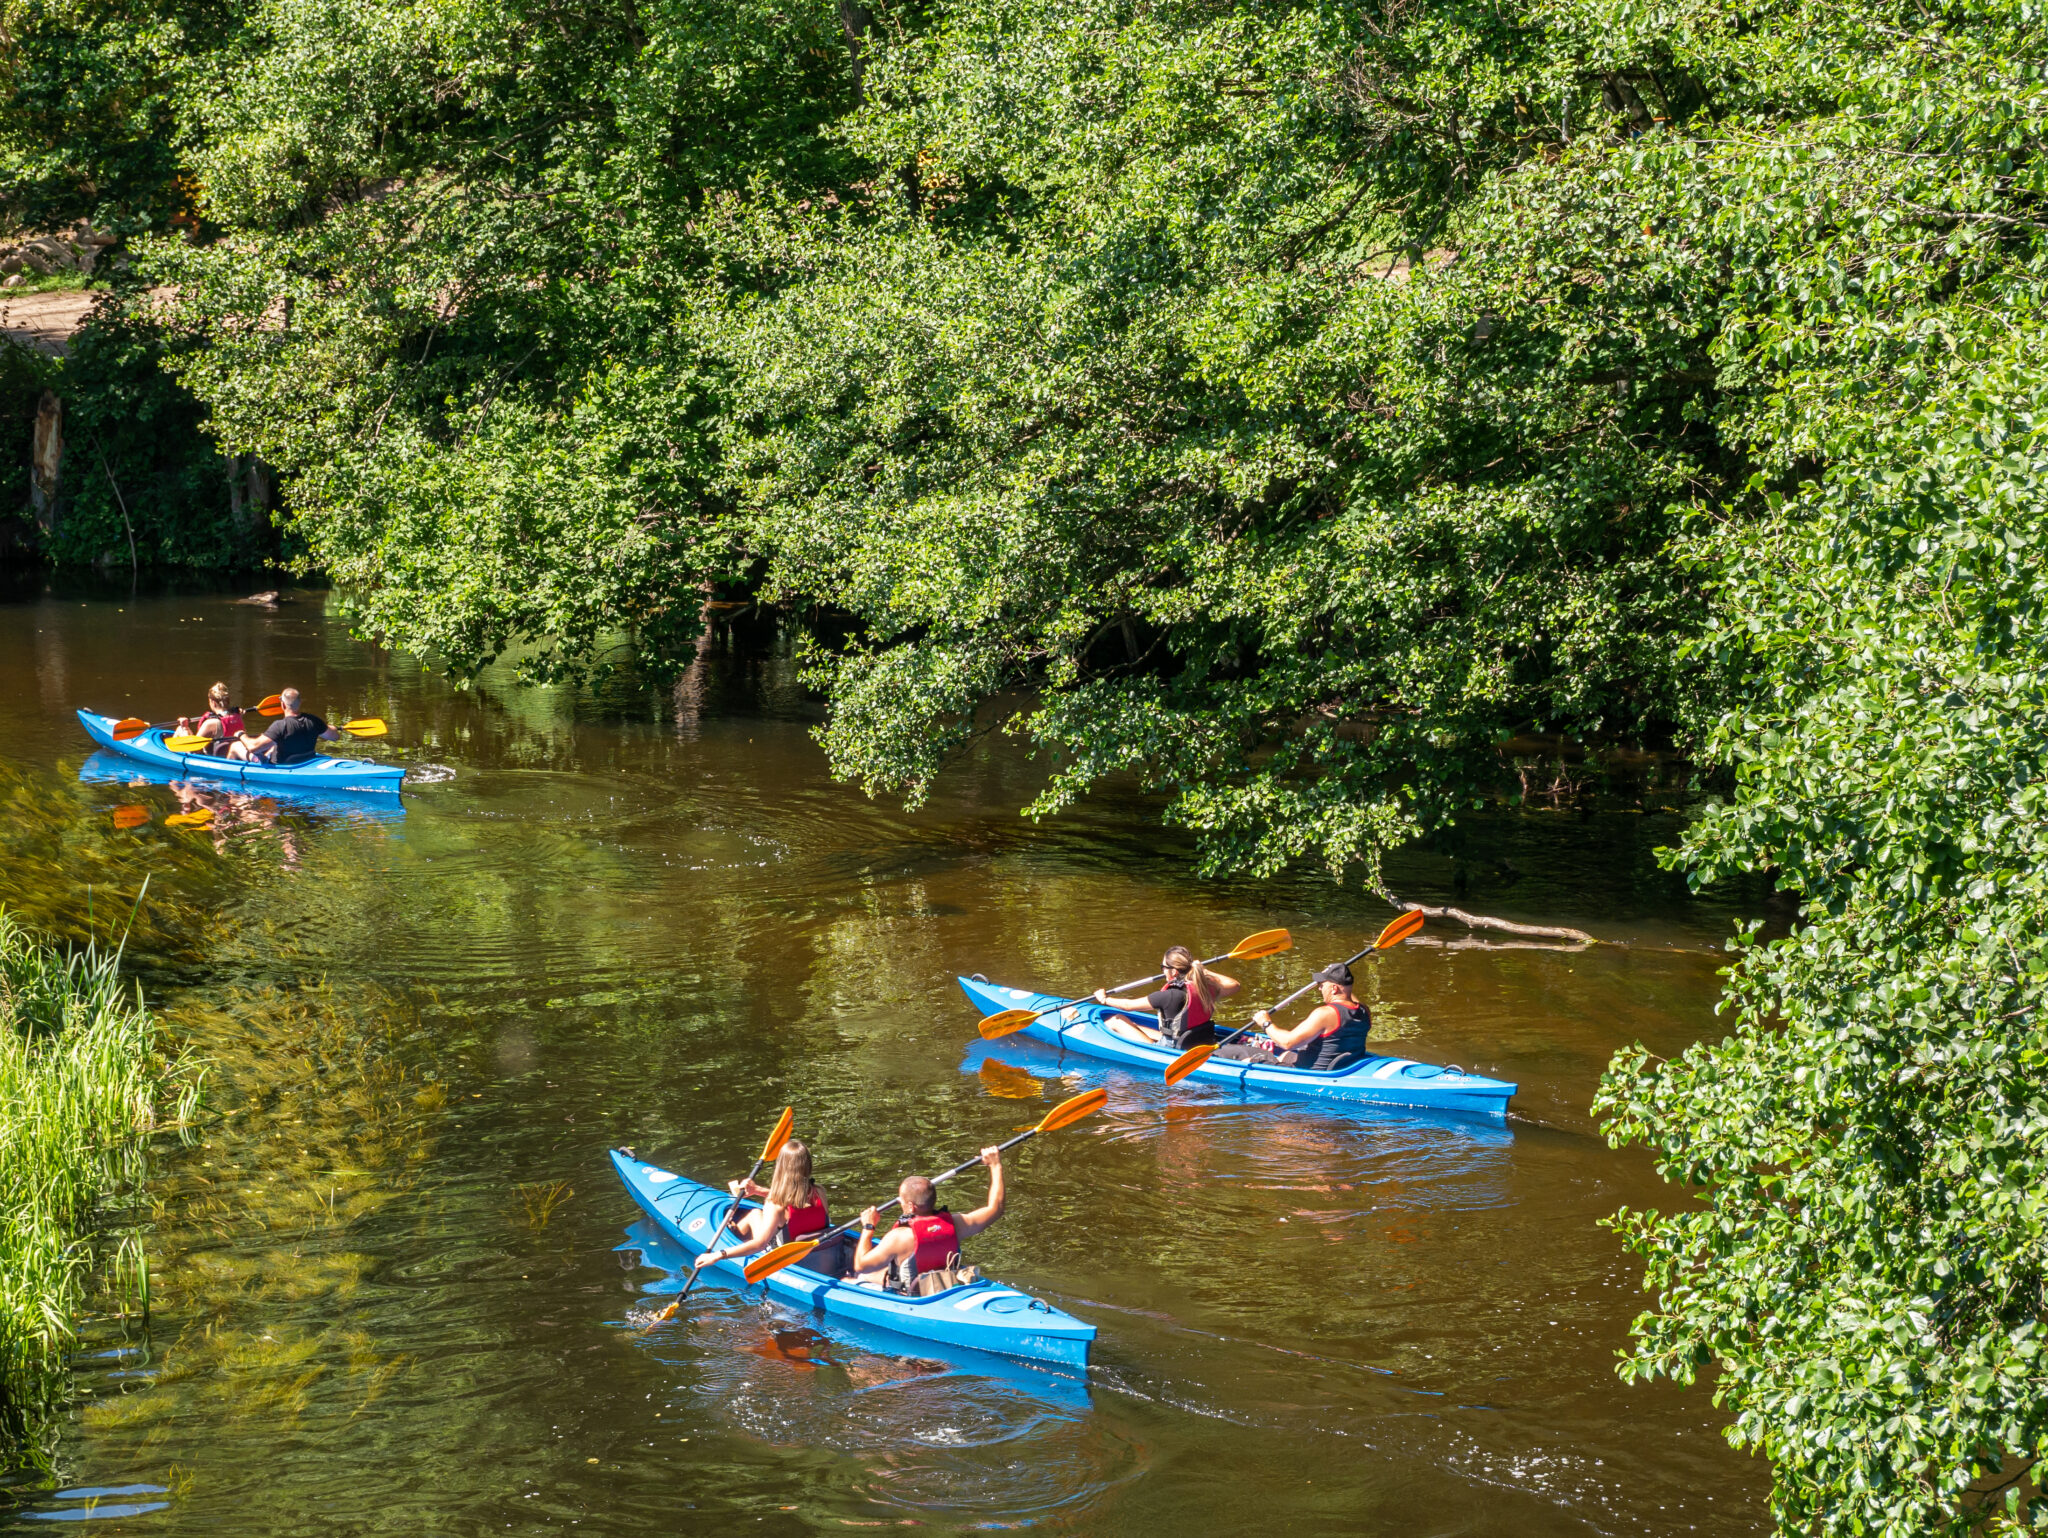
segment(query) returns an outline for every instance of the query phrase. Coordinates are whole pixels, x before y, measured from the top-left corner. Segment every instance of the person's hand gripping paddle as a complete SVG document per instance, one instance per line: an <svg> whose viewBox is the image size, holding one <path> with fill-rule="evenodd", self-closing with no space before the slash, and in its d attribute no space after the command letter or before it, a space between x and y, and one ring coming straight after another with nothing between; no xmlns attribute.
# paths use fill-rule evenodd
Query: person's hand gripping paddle
<svg viewBox="0 0 2048 1538"><path fill-rule="evenodd" d="M1375 952L1392 948L1423 928L1425 917L1421 910L1409 910L1390 922L1382 931L1373 945L1349 958L1344 965L1350 965ZM1193 1047L1176 1057L1164 1070L1165 1083L1170 1086L1179 1082L1206 1061L1222 1046L1252 1028L1251 1022L1213 1043ZM1312 981L1263 1011L1269 1017L1318 986Z"/></svg>
<svg viewBox="0 0 2048 1538"><path fill-rule="evenodd" d="M786 1106L742 1186L756 1178L763 1166L774 1161L789 1138L793 1127L793 1107ZM675 1314L708 1268L695 1269L682 1290L670 1304L649 1323L649 1329L666 1321ZM723 1221L706 1248L715 1247L730 1229L739 1210L739 1199L728 1205Z"/></svg>
<svg viewBox="0 0 2048 1538"><path fill-rule="evenodd" d="M1291 949L1292 939L1288 930L1280 928L1260 932L1247 937L1226 954L1205 960L1201 965L1214 966L1222 962L1260 959ZM1036 1011L1020 1008L1003 1011L986 1017L978 1025L983 1039L993 1040L1021 1031L1037 1019L1088 1000L1084 998L1066 1001ZM1150 977L1117 986L1105 991L1118 997L1164 979L1165 973L1157 973Z"/></svg>
<svg viewBox="0 0 2048 1538"><path fill-rule="evenodd" d="M751 1285L804 1258L820 1244L857 1226L858 1218L828 1230L812 1238L791 1241L755 1258L744 1269L745 1282ZM1054 1108L1035 1126L999 1145L999 1151L1006 1150L1039 1134L1069 1126L1102 1108L1108 1097L1107 1089L1098 1088L1070 1098ZM932 1179L934 1185L981 1166L983 1160L978 1156ZM893 1198L877 1210L885 1213L901 1205L900 1198Z"/></svg>

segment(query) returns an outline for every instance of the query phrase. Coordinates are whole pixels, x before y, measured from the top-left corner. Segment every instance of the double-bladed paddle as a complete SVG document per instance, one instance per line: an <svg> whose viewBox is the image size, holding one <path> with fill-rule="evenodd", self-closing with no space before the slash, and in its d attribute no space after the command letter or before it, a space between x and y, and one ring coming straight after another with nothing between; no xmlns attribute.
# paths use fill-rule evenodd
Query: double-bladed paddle
<svg viewBox="0 0 2048 1538"><path fill-rule="evenodd" d="M857 1226L858 1219L839 1225L812 1238L791 1241L751 1261L744 1269L745 1282L751 1285L804 1258L820 1244ZM1101 1109L1108 1097L1107 1089L1098 1088L1070 1098L1054 1108L1035 1126L999 1145L999 1150L1006 1150L1039 1134L1066 1127ZM977 1157L931 1179L934 1185L977 1167L982 1161ZM897 1196L877 1209L884 1213L902 1204Z"/></svg>
<svg viewBox="0 0 2048 1538"><path fill-rule="evenodd" d="M181 753L203 752L211 744L220 740L193 734L174 734L163 739L163 745L171 751ZM364 718L340 724L338 729L354 737L372 737L385 735L388 731L388 724L380 718Z"/></svg>
<svg viewBox="0 0 2048 1538"><path fill-rule="evenodd" d="M793 1107L786 1106L742 1186L754 1180L763 1166L775 1160L790 1136L793 1126ZM650 1324L649 1329L673 1316L687 1298L706 1268L697 1268L690 1276L681 1292ZM740 1207L736 1198L727 1208L725 1217L707 1248L714 1248L730 1229Z"/></svg>
<svg viewBox="0 0 2048 1538"><path fill-rule="evenodd" d="M1201 965L1212 966L1224 961L1259 959L1286 951L1293 945L1288 929L1280 928L1260 932L1247 937L1228 953L1203 961ZM1019 1008L1004 1011L986 1017L980 1022L979 1030L983 1039L994 1040L1022 1030L1036 1020L1086 1000L1068 1000L1036 1011ZM1148 978L1121 985L1104 991L1117 995L1160 981L1166 974L1158 973Z"/></svg>
<svg viewBox="0 0 2048 1538"><path fill-rule="evenodd" d="M1386 925L1373 945L1345 960L1347 966L1375 952L1388 949L1413 935L1423 927L1425 916L1420 910L1408 910ZM1213 1043L1193 1047L1179 1055L1165 1068L1165 1083L1170 1086L1179 1082L1203 1063L1223 1045L1253 1027L1248 1023ZM1270 1016L1318 986L1313 980L1263 1012Z"/></svg>

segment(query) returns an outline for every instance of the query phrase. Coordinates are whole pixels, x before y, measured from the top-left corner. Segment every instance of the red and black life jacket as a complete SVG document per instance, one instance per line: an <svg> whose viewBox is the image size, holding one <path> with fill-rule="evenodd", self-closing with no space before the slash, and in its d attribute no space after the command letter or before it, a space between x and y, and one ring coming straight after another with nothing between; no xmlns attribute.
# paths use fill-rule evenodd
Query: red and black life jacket
<svg viewBox="0 0 2048 1538"><path fill-rule="evenodd" d="M1192 982L1169 984L1150 1000L1162 1006L1159 1016L1161 1033L1168 1045L1181 1048L1213 1042L1216 1038L1211 1026L1213 1011ZM1178 1010L1169 1015L1170 999L1177 989L1182 1001Z"/></svg>
<svg viewBox="0 0 2048 1538"><path fill-rule="evenodd" d="M223 712L209 708L194 725L195 734L203 735L203 726L209 719L220 723L220 734L216 741L217 746L209 746L208 753L225 752L226 745L237 739L243 732L243 713L238 710Z"/></svg>
<svg viewBox="0 0 2048 1538"><path fill-rule="evenodd" d="M1364 1054L1370 1027L1370 1013L1364 1004L1332 1005L1339 1014L1338 1024L1332 1031L1312 1039L1296 1050L1295 1067L1328 1071Z"/></svg>
<svg viewBox="0 0 2048 1538"><path fill-rule="evenodd" d="M907 1223L916 1242L916 1248L909 1262L911 1280L917 1275L946 1268L959 1252L959 1241L953 1216L945 1209L939 1209L931 1214L909 1216Z"/></svg>
<svg viewBox="0 0 2048 1538"><path fill-rule="evenodd" d="M779 1245L823 1231L830 1226L825 1195L814 1185L810 1202L802 1206L787 1209L774 1242Z"/></svg>

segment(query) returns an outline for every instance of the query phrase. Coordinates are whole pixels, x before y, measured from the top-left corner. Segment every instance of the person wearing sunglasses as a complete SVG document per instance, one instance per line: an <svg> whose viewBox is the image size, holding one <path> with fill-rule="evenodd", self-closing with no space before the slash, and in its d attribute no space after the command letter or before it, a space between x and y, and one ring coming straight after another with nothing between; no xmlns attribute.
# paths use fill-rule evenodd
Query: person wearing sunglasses
<svg viewBox="0 0 2048 1538"><path fill-rule="evenodd" d="M1109 1029L1130 1039L1179 1050L1212 1043L1217 1039L1213 1024L1217 1004L1239 992L1240 981L1209 969L1183 945L1169 948L1160 962L1166 978L1163 987L1141 999L1112 997L1099 988L1093 996L1097 1004L1129 1014L1154 1016L1158 1024L1152 1027L1137 1021L1112 1017L1103 1022Z"/></svg>

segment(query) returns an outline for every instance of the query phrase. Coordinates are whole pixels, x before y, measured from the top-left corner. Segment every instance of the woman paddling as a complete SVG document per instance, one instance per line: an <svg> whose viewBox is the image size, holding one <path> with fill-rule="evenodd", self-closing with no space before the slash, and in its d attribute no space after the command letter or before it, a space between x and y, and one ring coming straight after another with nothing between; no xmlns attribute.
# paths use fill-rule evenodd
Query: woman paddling
<svg viewBox="0 0 2048 1538"><path fill-rule="evenodd" d="M1347 1065L1364 1055L1371 1022L1369 1011L1352 993L1353 977L1349 964L1337 962L1313 974L1323 1000L1297 1027L1276 1029L1268 1012L1261 1009L1251 1020L1268 1034L1227 1044L1213 1055L1217 1058L1258 1061L1325 1072Z"/></svg>
<svg viewBox="0 0 2048 1538"><path fill-rule="evenodd" d="M693 1264L700 1269L724 1259L743 1257L768 1248L818 1233L830 1227L826 1199L814 1179L811 1153L803 1142L792 1139L779 1150L769 1184L765 1189L751 1181L733 1181L729 1187L736 1198L758 1198L761 1206L736 1218L732 1227L742 1236L742 1242L704 1251ZM823 1244L806 1260L806 1268L837 1276L844 1267L838 1258L844 1246Z"/></svg>
<svg viewBox="0 0 2048 1538"><path fill-rule="evenodd" d="M1127 1038L1180 1050L1216 1041L1213 1025L1216 1004L1240 991L1238 980L1208 969L1184 946L1174 946L1164 954L1161 964L1165 977L1164 987L1143 999L1113 998L1100 988L1094 994L1095 1002L1112 1009L1157 1016L1157 1029L1122 1019L1110 1018L1103 1022L1108 1029Z"/></svg>
<svg viewBox="0 0 2048 1538"><path fill-rule="evenodd" d="M177 725L180 735L194 735L211 739L204 751L211 756L221 756L243 731L243 713L231 706L231 694L225 682L216 682L207 692L207 710L198 718L179 716Z"/></svg>

